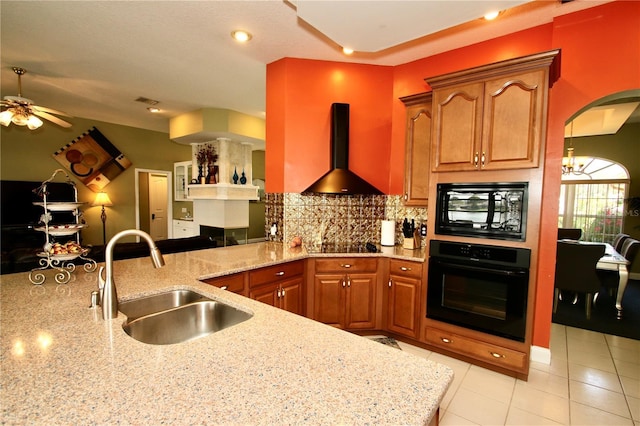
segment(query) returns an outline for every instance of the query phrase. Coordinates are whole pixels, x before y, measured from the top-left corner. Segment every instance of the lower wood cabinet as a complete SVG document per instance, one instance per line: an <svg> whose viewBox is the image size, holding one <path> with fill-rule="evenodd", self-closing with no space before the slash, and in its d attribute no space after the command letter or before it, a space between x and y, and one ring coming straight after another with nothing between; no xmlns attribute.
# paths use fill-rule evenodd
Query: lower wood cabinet
<svg viewBox="0 0 640 426"><path fill-rule="evenodd" d="M219 277L211 278L201 280L201 281L214 286L242 295L246 295L246 273L240 273L232 274Z"/></svg>
<svg viewBox="0 0 640 426"><path fill-rule="evenodd" d="M490 343L465 335L443 330L435 327L427 326L425 329L425 337L426 343L442 349L470 357L477 360L517 373L522 377L526 378L528 374L528 355L523 352Z"/></svg>
<svg viewBox="0 0 640 426"><path fill-rule="evenodd" d="M301 315L305 315L304 302L305 298L304 289L304 278L305 262L301 260L258 269L248 272L249 290L249 297L258 301Z"/></svg>
<svg viewBox="0 0 640 426"><path fill-rule="evenodd" d="M376 325L376 315L378 286L377 259L371 258L328 258L328 259L315 259L315 266L313 284L314 292L313 319L335 327L346 329L374 329Z"/></svg>
<svg viewBox="0 0 640 426"><path fill-rule="evenodd" d="M423 263L419 262L412 262L393 259L389 261L389 274L387 284L387 313L386 330L413 338L417 338L419 333L421 305L425 302L421 300L422 278Z"/></svg>

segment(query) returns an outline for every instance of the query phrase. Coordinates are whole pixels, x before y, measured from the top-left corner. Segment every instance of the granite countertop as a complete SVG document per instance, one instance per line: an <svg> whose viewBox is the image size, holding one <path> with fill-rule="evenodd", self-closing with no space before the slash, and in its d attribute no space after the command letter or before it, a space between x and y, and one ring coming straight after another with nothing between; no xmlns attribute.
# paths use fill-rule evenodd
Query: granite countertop
<svg viewBox="0 0 640 426"><path fill-rule="evenodd" d="M51 275L42 286L31 285L27 272L0 276L0 341L2 424L40 423L45 424L261 424L306 423L315 424L362 423L427 424L435 413L453 377L453 372L447 367L314 321L202 283L195 278L219 275L309 257L304 248L290 249L278 243L254 244L165 255L166 267L154 269L148 257L114 262L114 273L119 299L125 299L175 288L190 289L252 313L251 319L206 337L175 345L147 345L133 339L122 331L123 316L103 322L100 309L89 308L91 291L96 289L97 272L87 273L78 267L69 284L57 284Z"/></svg>

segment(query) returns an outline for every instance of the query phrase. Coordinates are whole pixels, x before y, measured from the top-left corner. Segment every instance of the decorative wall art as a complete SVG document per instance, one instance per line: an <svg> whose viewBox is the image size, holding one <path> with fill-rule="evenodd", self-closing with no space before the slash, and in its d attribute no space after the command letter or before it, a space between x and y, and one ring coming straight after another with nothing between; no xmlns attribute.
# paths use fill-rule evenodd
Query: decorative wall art
<svg viewBox="0 0 640 426"><path fill-rule="evenodd" d="M54 153L53 157L83 183L94 192L99 192L115 178L133 164L99 131L94 127L87 132Z"/></svg>

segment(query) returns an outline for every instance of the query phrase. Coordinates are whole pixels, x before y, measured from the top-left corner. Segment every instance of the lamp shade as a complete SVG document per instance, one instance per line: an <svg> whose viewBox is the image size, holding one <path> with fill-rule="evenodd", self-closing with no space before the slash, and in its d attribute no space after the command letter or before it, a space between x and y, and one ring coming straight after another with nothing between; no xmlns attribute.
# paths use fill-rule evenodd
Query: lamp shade
<svg viewBox="0 0 640 426"><path fill-rule="evenodd" d="M110 199L107 193L103 192L96 193L96 197L92 204L92 206L112 206L113 204Z"/></svg>

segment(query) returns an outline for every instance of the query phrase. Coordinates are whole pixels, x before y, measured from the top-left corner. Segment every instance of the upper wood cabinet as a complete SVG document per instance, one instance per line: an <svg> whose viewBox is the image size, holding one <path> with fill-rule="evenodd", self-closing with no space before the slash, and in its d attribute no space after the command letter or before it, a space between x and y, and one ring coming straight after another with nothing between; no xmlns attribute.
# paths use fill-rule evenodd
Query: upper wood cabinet
<svg viewBox="0 0 640 426"><path fill-rule="evenodd" d="M405 169L403 203L408 206L427 206L431 160L430 154L431 148L432 102L432 96L430 92L400 98L406 107Z"/></svg>
<svg viewBox="0 0 640 426"><path fill-rule="evenodd" d="M548 89L559 76L559 49L440 76L424 79L433 88L433 122L431 138L432 171L438 172L527 168L539 167L540 153L546 134Z"/></svg>

